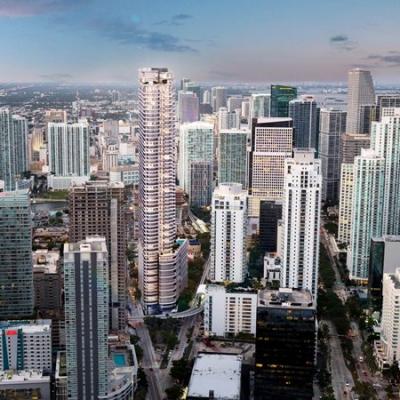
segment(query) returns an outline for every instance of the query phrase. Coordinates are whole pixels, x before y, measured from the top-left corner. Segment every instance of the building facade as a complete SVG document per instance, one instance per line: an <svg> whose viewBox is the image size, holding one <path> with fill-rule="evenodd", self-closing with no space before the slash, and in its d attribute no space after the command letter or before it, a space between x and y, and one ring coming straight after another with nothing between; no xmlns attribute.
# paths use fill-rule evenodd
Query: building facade
<svg viewBox="0 0 400 400"><path fill-rule="evenodd" d="M315 303L317 299L319 259L321 191L322 187L321 161L315 158L313 149L305 150L295 149L293 158L285 160L285 191L282 216L283 228L282 248L279 252L282 258L283 267L281 279L281 287L289 288L308 289L313 296Z"/></svg>
<svg viewBox="0 0 400 400"><path fill-rule="evenodd" d="M340 155L340 142L341 136L345 133L346 121L346 112L344 111L333 109L320 109L320 115L319 138L319 151L318 153L321 160L322 175L323 179L322 194L322 200L330 204L337 204L339 199L340 183L340 168L341 164Z"/></svg>
<svg viewBox="0 0 400 400"><path fill-rule="evenodd" d="M199 120L199 99L195 93L191 92L183 91L178 91L178 122L182 124L185 123L189 123L194 122Z"/></svg>
<svg viewBox="0 0 400 400"><path fill-rule="evenodd" d="M248 199L247 191L243 190L241 185L236 183L220 184L214 191L212 201L211 222L212 220L211 241L211 254L210 275L212 281L220 282L229 281L238 283L243 282L247 273L247 259L246 248Z"/></svg>
<svg viewBox="0 0 400 400"><path fill-rule="evenodd" d="M0 271L0 319L12 319L32 316L34 304L33 278L32 269L32 228L31 203L28 191L16 191L14 192L0 192L0 252L1 256Z"/></svg>
<svg viewBox="0 0 400 400"><path fill-rule="evenodd" d="M68 399L75 400L85 399L96 400L107 395L108 385L108 343L109 283L108 256L105 238L97 237L89 237L85 240L75 243L64 243L64 278L65 300L66 342L66 351L67 383Z"/></svg>
<svg viewBox="0 0 400 400"><path fill-rule="evenodd" d="M341 173L340 188L338 232L338 241L344 244L349 244L351 237L352 215L353 199L354 177L354 169L353 164L343 163L341 166Z"/></svg>
<svg viewBox="0 0 400 400"><path fill-rule="evenodd" d="M277 117L284 118L289 116L289 101L296 99L297 95L297 88L289 86L281 85L271 85L271 89L270 94L271 92L270 107L270 117Z"/></svg>

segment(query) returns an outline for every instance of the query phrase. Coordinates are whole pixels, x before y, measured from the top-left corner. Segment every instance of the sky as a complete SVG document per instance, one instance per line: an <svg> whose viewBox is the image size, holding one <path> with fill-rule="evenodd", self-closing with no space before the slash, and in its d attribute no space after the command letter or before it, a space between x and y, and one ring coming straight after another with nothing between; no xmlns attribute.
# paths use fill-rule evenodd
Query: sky
<svg viewBox="0 0 400 400"><path fill-rule="evenodd" d="M400 0L152 0L0 0L0 82L34 82L38 81L85 82L136 82L138 68L146 66L163 66L172 70L177 79L187 77L200 82L252 82L256 83L324 81L343 82L349 69L357 66L371 70L376 81L383 83L400 83L400 23Z"/></svg>

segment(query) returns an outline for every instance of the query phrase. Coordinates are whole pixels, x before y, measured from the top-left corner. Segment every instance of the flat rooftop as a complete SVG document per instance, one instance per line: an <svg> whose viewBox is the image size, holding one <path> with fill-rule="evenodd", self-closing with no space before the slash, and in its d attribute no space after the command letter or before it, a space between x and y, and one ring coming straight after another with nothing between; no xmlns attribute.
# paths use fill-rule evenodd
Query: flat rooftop
<svg viewBox="0 0 400 400"><path fill-rule="evenodd" d="M311 293L307 290L295 289L290 289L282 288L278 290L264 290L259 292L259 306L284 307L314 308L313 301Z"/></svg>
<svg viewBox="0 0 400 400"><path fill-rule="evenodd" d="M42 320L22 320L0 321L0 331L5 330L11 330L15 331L19 329L22 329L24 333L32 333L49 332L51 329L51 320L47 319L48 320Z"/></svg>
<svg viewBox="0 0 400 400"><path fill-rule="evenodd" d="M9 370L11 371L0 371L0 386L7 384L7 385L12 384L24 384L38 382L46 382L50 383L50 376L43 375L41 371L33 370L24 370L16 372Z"/></svg>
<svg viewBox="0 0 400 400"><path fill-rule="evenodd" d="M214 398L221 400L239 400L241 391L241 376L242 356L230 354L204 353L199 353L195 361L188 389L188 397L209 398L210 391L214 391Z"/></svg>

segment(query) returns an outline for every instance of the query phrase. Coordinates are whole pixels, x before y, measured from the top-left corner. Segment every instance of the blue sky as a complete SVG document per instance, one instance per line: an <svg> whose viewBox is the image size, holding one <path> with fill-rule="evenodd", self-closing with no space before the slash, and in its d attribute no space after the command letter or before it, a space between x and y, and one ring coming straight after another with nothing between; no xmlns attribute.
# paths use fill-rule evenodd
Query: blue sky
<svg viewBox="0 0 400 400"><path fill-rule="evenodd" d="M398 21L400 0L251 0L0 0L0 40L1 48L0 81L39 81L59 80L75 82L128 82L136 80L137 69L142 66L166 66L173 70L177 78L186 76L198 81L243 82L345 81L347 70L355 66L370 68L378 82L400 82L400 25Z"/></svg>

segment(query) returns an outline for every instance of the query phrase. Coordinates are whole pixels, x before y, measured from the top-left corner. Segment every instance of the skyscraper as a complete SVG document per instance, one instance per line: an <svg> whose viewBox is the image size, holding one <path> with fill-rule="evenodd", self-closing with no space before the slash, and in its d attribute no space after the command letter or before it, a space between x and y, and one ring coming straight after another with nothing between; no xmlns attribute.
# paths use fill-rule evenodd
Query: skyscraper
<svg viewBox="0 0 400 400"><path fill-rule="evenodd" d="M251 145L249 156L249 194L260 200L281 200L283 196L284 184L284 167L285 159L292 156L293 142L293 133L292 120L288 118L260 118L252 122Z"/></svg>
<svg viewBox="0 0 400 400"><path fill-rule="evenodd" d="M64 177L71 176L88 177L90 173L89 144L89 128L86 121L72 124L62 123L48 123L48 148L49 166L50 172L56 176Z"/></svg>
<svg viewBox="0 0 400 400"><path fill-rule="evenodd" d="M301 98L289 101L289 117L293 119L294 135L294 147L299 148L313 148L318 153L318 129L319 109L313 96L302 96Z"/></svg>
<svg viewBox="0 0 400 400"><path fill-rule="evenodd" d="M246 261L247 211L247 191L243 190L241 184L235 183L221 183L214 191L212 201L212 206L211 259L210 270L211 280L218 282L230 281L239 283L244 281L247 271Z"/></svg>
<svg viewBox="0 0 400 400"><path fill-rule="evenodd" d="M279 291L267 290L259 292L259 303L257 309L254 391L254 400L293 400L313 400L313 382L315 367L315 361L317 337L317 319L315 306L312 295L308 290L280 289Z"/></svg>
<svg viewBox="0 0 400 400"><path fill-rule="evenodd" d="M199 207L210 205L213 186L213 171L214 149L213 141L214 139L214 132L213 125L205 122L196 122L188 124L183 124L180 128L179 153L178 174L179 184L189 196L190 204Z"/></svg>
<svg viewBox="0 0 400 400"><path fill-rule="evenodd" d="M371 147L375 150L377 154L385 159L385 182L383 202L383 220L382 233L389 235L400 235L400 108L383 108L381 111L381 122L373 122L371 132Z"/></svg>
<svg viewBox="0 0 400 400"><path fill-rule="evenodd" d="M380 122L381 110L384 108L400 108L400 93L395 93L397 94L378 94L376 97L377 108L376 115L376 120Z"/></svg>
<svg viewBox="0 0 400 400"><path fill-rule="evenodd" d="M108 268L110 275L108 281L110 285L110 330L124 330L126 323L127 283L127 262L126 258L127 240L127 204L125 186L121 183L109 183L105 181L91 181L81 185L72 187L69 196L69 215L70 219L69 238L71 242L76 243L90 236L99 235L105 238L108 252Z"/></svg>
<svg viewBox="0 0 400 400"><path fill-rule="evenodd" d="M199 103L201 99L201 89L200 85L195 82L189 80L188 82L185 82L183 89L185 91L191 92L195 94L197 96Z"/></svg>
<svg viewBox="0 0 400 400"><path fill-rule="evenodd" d="M370 71L363 70L359 68L356 68L348 72L348 91L347 112L346 133L355 134L361 134L366 133L364 130L362 120L362 106L371 105L375 105L375 94L373 80Z"/></svg>
<svg viewBox="0 0 400 400"><path fill-rule="evenodd" d="M243 101L243 97L241 96L232 96L228 98L227 103L227 107L229 112L235 111L237 110L241 110L242 105Z"/></svg>
<svg viewBox="0 0 400 400"><path fill-rule="evenodd" d="M339 208L338 241L344 244L349 244L351 237L352 210L353 204L354 171L353 164L347 163L343 163L341 166L340 195L339 204Z"/></svg>
<svg viewBox="0 0 400 400"><path fill-rule="evenodd" d="M271 117L289 117L289 102L297 97L297 88L289 86L279 85L271 85L270 113Z"/></svg>
<svg viewBox="0 0 400 400"><path fill-rule="evenodd" d="M250 118L256 118L269 117L270 115L270 101L271 97L270 94L264 94L258 93L256 94L252 94L250 98L250 114L251 114Z"/></svg>
<svg viewBox="0 0 400 400"><path fill-rule="evenodd" d="M320 114L319 143L319 156L321 160L322 178L323 176L322 200L329 203L337 204L339 198L340 182L340 141L341 135L345 132L346 122L346 112L340 110L330 109L321 109Z"/></svg>
<svg viewBox="0 0 400 400"><path fill-rule="evenodd" d="M192 92L182 91L178 91L178 120L180 124L194 122L199 120L199 100L196 94Z"/></svg>
<svg viewBox="0 0 400 400"><path fill-rule="evenodd" d="M0 255L1 260L0 265L0 319L12 319L31 316L33 312L34 302L33 283L32 260L32 231L30 198L27 191L16 191L14 192L0 192Z"/></svg>
<svg viewBox="0 0 400 400"><path fill-rule="evenodd" d="M240 115L238 112L234 111L229 112L227 108L223 107L218 110L218 129L219 131L225 129L239 129L240 125Z"/></svg>
<svg viewBox="0 0 400 400"><path fill-rule="evenodd" d="M350 245L348 250L347 259L347 265L352 279L365 280L368 278L368 271L371 237L382 236L382 217L383 211L382 204L384 193L385 160L372 149L361 149L361 155L356 157L354 161L354 181L352 205L352 215Z"/></svg>
<svg viewBox="0 0 400 400"><path fill-rule="evenodd" d="M153 313L173 309L180 292L178 285L182 272L177 266L184 266L180 259L187 255L176 249L176 215L175 124L175 109L173 79L172 73L165 68L146 68L139 71L139 222L139 283L146 312Z"/></svg>
<svg viewBox="0 0 400 400"><path fill-rule="evenodd" d="M64 275L66 336L67 382L68 398L73 400L88 399L96 400L107 395L108 383L108 345L107 341L108 333L109 276L107 247L104 238L98 237L89 237L85 240L77 243L65 243L64 248Z"/></svg>
<svg viewBox="0 0 400 400"><path fill-rule="evenodd" d="M224 87L213 87L211 90L211 97L213 109L214 112L216 112L222 107L226 107L227 95L226 88Z"/></svg>
<svg viewBox="0 0 400 400"><path fill-rule="evenodd" d="M27 119L18 116L12 115L8 109L2 108L0 110L0 180L3 180L5 184L5 190L9 191L17 189L17 181L21 178L21 174L28 170L28 134Z"/></svg>
<svg viewBox="0 0 400 400"><path fill-rule="evenodd" d="M308 289L316 300L318 285L319 248L320 228L320 212L322 181L321 168L321 161L315 158L313 149L303 150L295 149L293 158L286 159L285 166L284 200L282 217L283 221L282 246L280 253L283 263L281 278L281 287L290 288Z"/></svg>
<svg viewBox="0 0 400 400"><path fill-rule="evenodd" d="M353 163L355 157L361 155L361 149L366 149L370 148L370 135L360 134L345 133L341 135L340 152L340 157L341 163Z"/></svg>
<svg viewBox="0 0 400 400"><path fill-rule="evenodd" d="M248 130L243 130L232 129L228 130L222 130L219 132L218 159L218 183L226 183L228 182L241 183L243 188L247 188L247 143L250 133Z"/></svg>
<svg viewBox="0 0 400 400"><path fill-rule="evenodd" d="M282 201L272 201L262 200L260 203L259 242L260 241L259 245L261 249L265 252L277 252L278 248L277 249L278 222L282 217Z"/></svg>

